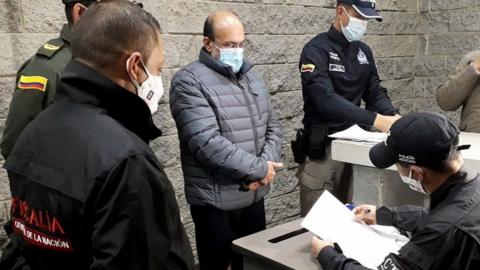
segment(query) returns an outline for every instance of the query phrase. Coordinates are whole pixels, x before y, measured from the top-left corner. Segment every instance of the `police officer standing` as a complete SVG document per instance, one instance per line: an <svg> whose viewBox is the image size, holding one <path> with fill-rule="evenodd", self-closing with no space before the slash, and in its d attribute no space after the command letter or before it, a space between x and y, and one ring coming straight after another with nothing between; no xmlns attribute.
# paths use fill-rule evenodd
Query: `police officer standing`
<svg viewBox="0 0 480 270"><path fill-rule="evenodd" d="M36 54L24 63L17 73L16 85L10 105L2 140L1 145L1 153L6 160L16 140L25 127L43 110L53 102L56 92L56 87L60 78L60 74L71 59L71 53L70 44L72 27L78 20L87 7L97 0L61 0L65 5L65 11L68 23L64 25L60 33L60 37L51 40L40 47Z"/></svg>
<svg viewBox="0 0 480 270"><path fill-rule="evenodd" d="M451 122L440 114L428 113L413 113L405 116L393 124L386 142L380 143L370 150L370 159L375 166L384 169L395 164L403 182L416 191L429 196L430 200L429 209L413 206L387 207L377 208L371 205L363 205L354 209L356 219L367 223L393 226L412 235L409 242L401 248L397 254L390 253L377 268L381 270L451 270L480 269L480 229L480 175L469 175L462 170L464 161L459 151L470 146L458 145L460 130ZM346 257L333 247L332 242L321 240L315 237L312 241L312 253L319 259L322 269L329 270L367 269L355 260ZM365 247L368 251L368 242Z"/></svg>
<svg viewBox="0 0 480 270"><path fill-rule="evenodd" d="M304 216L324 190L328 190L338 198L345 203L351 199L352 165L331 160L330 147L327 135L346 129L355 124L368 127L374 127L384 132L388 131L393 122L399 118L398 112L393 106L385 88L380 85L379 78L373 54L367 45L359 41L366 32L368 19L376 19L382 22L382 17L375 11L375 0L338 0L335 21L328 32L320 34L306 44L302 52L299 67L301 72L305 113L304 122L306 138L301 141L306 141L305 151L308 157L302 163L297 173L300 183L301 214ZM360 107L362 99L367 104L365 109Z"/></svg>

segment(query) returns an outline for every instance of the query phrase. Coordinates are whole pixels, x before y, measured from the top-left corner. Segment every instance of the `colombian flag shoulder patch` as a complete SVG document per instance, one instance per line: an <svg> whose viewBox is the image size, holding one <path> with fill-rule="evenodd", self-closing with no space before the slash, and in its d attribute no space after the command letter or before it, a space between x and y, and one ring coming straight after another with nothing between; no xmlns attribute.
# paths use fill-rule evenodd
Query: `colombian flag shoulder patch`
<svg viewBox="0 0 480 270"><path fill-rule="evenodd" d="M301 72L304 73L308 72L310 73L314 71L315 69L315 65L311 64L303 64L301 67Z"/></svg>
<svg viewBox="0 0 480 270"><path fill-rule="evenodd" d="M48 79L42 76L28 76L22 75L19 80L18 87L19 89L28 90L38 90L44 92L46 89Z"/></svg>

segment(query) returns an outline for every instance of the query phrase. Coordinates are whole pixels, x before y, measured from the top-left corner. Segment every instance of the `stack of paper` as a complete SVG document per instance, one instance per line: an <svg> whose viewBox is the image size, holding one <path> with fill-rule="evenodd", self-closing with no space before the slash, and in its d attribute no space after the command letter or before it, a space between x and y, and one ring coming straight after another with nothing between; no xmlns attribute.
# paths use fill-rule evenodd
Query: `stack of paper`
<svg viewBox="0 0 480 270"><path fill-rule="evenodd" d="M365 130L361 128L357 125L353 125L353 126L345 130L329 135L329 137L339 139L351 140L356 141L375 143L377 143L385 141L388 136L386 133L376 132L370 132Z"/></svg>
<svg viewBox="0 0 480 270"><path fill-rule="evenodd" d="M339 244L345 256L352 258L356 260L366 267L375 269L383 262L385 257L391 253L397 253L400 248L408 242L408 238L400 234L396 228L389 226L369 226L365 224L353 221L353 213L330 193L325 191L302 222L301 226L309 230L321 238L331 240Z"/></svg>

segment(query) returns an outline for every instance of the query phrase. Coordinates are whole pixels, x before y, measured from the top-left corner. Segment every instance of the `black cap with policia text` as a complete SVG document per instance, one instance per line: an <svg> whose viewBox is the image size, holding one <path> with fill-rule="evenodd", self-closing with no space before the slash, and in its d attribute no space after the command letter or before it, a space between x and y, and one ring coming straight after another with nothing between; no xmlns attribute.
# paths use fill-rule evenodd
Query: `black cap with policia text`
<svg viewBox="0 0 480 270"><path fill-rule="evenodd" d="M406 115L393 124L386 141L378 144L371 149L369 154L371 162L378 168L386 168L391 166L398 162L414 165L423 166L432 169L438 169L442 162L448 160L451 155L457 151L470 148L470 145L465 145L459 146L459 137L460 131L454 124L441 114L433 113L421 112Z"/></svg>
<svg viewBox="0 0 480 270"><path fill-rule="evenodd" d="M380 22L383 21L383 17L379 15L377 11L376 10L376 1L374 0L337 0L337 4L344 4L352 6L359 15L367 19L375 19Z"/></svg>

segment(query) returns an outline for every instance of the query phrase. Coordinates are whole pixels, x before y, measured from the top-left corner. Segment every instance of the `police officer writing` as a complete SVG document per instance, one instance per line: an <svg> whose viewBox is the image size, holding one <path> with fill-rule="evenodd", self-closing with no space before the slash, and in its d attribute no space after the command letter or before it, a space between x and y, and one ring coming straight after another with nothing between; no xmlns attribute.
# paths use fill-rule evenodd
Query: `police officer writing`
<svg viewBox="0 0 480 270"><path fill-rule="evenodd" d="M71 59L71 50L70 46L72 27L78 20L87 7L97 0L61 0L65 5L65 12L68 24L64 25L60 33L60 37L50 40L40 47L36 54L26 61L17 72L16 87L11 101L1 144L1 152L4 158L7 158L16 140L25 127L43 110L53 102L56 92L56 88L62 71Z"/></svg>
<svg viewBox="0 0 480 270"><path fill-rule="evenodd" d="M431 113L412 113L398 120L392 127L386 141L375 146L370 151L370 159L377 168L386 168L395 164L403 182L416 191L429 196L430 200L429 209L414 206L386 207L377 208L371 205L363 205L355 208L355 219L366 223L394 226L411 235L410 241L399 250L398 254L389 254L377 269L384 270L390 269L405 270L450 270L480 269L480 203L480 175L469 175L462 170L463 162L460 150L469 148L469 145L459 146L459 129L442 115ZM312 253L317 257L323 270L358 269L367 269L356 261L346 257L333 247L332 242L314 237L312 241ZM364 246L368 250L368 242Z"/></svg>
<svg viewBox="0 0 480 270"><path fill-rule="evenodd" d="M304 149L308 157L297 159L298 153L294 154L297 162L302 163L297 173L300 183L300 196L302 217L306 214L324 190L328 190L343 202L348 202L351 198L351 192L352 170L351 165L331 160L330 154L330 144L327 138L328 135L348 128L355 124L368 127L374 127L384 132L388 131L390 127L399 117L388 96L385 88L381 86L374 58L371 49L364 43L359 41L366 32L368 19L376 19L382 22L382 17L375 11L375 1L359 0L339 0L336 9L336 16L335 21L328 32L320 34L306 44L302 52L299 66L302 80L305 116L303 121L305 128L305 147L299 147ZM365 109L360 107L362 99L367 104Z"/></svg>
<svg viewBox="0 0 480 270"><path fill-rule="evenodd" d="M72 30L72 61L66 66L57 89L56 101L32 121L20 135L5 164L9 176L12 198L10 229L6 228L12 243L0 261L0 269L64 269L75 270L98 269L152 270L163 269L193 269L193 255L187 235L182 224L174 190L157 158L147 144L162 134L154 124L152 117L164 92L161 75L164 60L163 45L160 26L153 16L131 2L117 0L113 1L100 1L91 5Z"/></svg>

